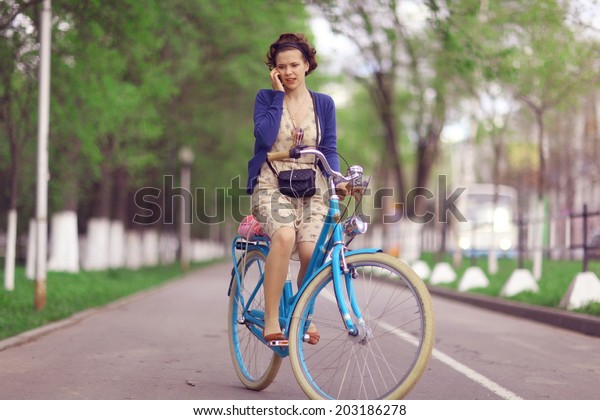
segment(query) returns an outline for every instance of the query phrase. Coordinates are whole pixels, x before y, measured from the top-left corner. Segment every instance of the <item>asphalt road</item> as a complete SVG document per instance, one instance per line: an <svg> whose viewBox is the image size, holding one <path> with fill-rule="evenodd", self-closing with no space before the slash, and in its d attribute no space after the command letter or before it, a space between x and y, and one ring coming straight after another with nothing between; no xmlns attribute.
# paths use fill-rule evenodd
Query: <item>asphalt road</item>
<svg viewBox="0 0 600 420"><path fill-rule="evenodd" d="M226 321L227 303L226 293L230 270L230 264L220 264L191 273L177 281L100 309L90 311L69 320L26 335L0 342L0 399L51 399L228 400L283 400L306 399L292 375L288 360L284 361L278 377L270 387L260 392L245 390L235 375L228 350ZM525 399L530 400L600 400L600 338L591 336L433 296L437 322L436 347L428 369L407 399L452 400Z"/></svg>

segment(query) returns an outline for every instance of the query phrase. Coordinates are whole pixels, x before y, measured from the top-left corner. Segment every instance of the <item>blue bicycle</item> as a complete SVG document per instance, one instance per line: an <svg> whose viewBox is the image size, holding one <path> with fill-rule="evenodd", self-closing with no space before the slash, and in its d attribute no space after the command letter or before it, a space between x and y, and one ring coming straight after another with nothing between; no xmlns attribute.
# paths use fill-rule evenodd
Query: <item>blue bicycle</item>
<svg viewBox="0 0 600 420"><path fill-rule="evenodd" d="M280 324L289 341L289 347L268 347L263 338L264 296L263 291L264 267L270 244L268 238L259 236L249 238L237 236L232 243L233 267L229 291L228 329L230 350L236 373L243 384L249 389L262 390L276 377L283 358L289 356L295 379L310 399L400 399L409 392L424 372L432 351L434 339L434 318L431 300L425 284L408 265L378 249L369 248L350 250L348 245L356 235L366 231L366 225L357 214L341 222L339 199L335 192L335 185L340 182L351 182L353 186L362 185L362 168L352 165L345 176L331 169L322 153L316 149L307 148L269 154L270 161L299 157L306 154L315 155L320 161L328 179L330 194L328 214L300 290L294 293L291 279L286 281L280 304ZM318 345L308 345L306 333L311 322L317 327L321 336Z"/></svg>

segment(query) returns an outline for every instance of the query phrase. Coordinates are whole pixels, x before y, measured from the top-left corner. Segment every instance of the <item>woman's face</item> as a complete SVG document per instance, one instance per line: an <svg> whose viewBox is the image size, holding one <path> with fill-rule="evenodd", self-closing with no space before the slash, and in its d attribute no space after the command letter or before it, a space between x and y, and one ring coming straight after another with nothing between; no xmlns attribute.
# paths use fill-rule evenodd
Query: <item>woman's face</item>
<svg viewBox="0 0 600 420"><path fill-rule="evenodd" d="M309 65L307 61L305 61L303 54L298 50L294 48L279 52L276 57L276 66L279 72L281 80L286 90L293 90L300 86L304 85L305 81L305 73L309 70Z"/></svg>

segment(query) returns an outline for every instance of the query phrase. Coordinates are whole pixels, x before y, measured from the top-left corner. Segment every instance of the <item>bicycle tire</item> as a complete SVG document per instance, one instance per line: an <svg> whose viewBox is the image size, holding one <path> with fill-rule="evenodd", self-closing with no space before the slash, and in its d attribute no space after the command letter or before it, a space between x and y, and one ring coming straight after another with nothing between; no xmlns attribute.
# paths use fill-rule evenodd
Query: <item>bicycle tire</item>
<svg viewBox="0 0 600 420"><path fill-rule="evenodd" d="M262 251L254 249L246 252L245 256L241 258L238 264L238 271L241 277L241 288L239 292L237 281L233 281L230 293L228 313L228 331L230 352L236 373L240 380L246 388L259 391L270 385L278 373L282 359L251 332L243 314L243 309L237 304L236 295L242 293L246 303L254 291L263 274L266 257ZM264 312L264 295L262 285L259 291L252 299L252 303L249 307L250 311L255 309Z"/></svg>
<svg viewBox="0 0 600 420"><path fill-rule="evenodd" d="M354 337L349 335L341 318L333 290L332 271L331 266L315 277L303 292L294 310L290 326L290 360L293 372L300 386L307 396L312 399L362 400L381 399L401 399L412 389L423 373L430 358L434 342L435 324L431 299L424 283L410 267L399 260L387 254L357 254L347 257L347 264L356 274L353 283L358 304L371 335L366 339L362 336ZM308 315L312 311L311 320L319 330L320 340L315 346L302 340L308 322Z"/></svg>

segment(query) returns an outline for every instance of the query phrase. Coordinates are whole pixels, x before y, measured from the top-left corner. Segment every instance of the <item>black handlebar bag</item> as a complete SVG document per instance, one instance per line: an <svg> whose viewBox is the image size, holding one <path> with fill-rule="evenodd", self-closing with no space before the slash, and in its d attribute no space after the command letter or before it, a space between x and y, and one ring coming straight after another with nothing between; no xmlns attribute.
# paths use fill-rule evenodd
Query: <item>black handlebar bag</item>
<svg viewBox="0 0 600 420"><path fill-rule="evenodd" d="M277 175L279 190L284 195L296 198L312 197L316 192L316 171L313 169L294 169L292 170L287 170L279 172Z"/></svg>

